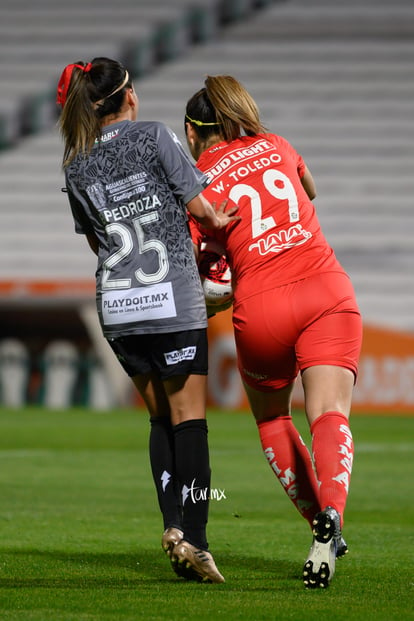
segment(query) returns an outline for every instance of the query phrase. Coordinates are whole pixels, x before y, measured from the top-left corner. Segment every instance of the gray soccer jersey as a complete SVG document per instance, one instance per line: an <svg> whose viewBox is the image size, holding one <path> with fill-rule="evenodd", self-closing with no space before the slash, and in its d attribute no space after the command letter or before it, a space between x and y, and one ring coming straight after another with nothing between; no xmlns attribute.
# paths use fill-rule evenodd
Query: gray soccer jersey
<svg viewBox="0 0 414 621"><path fill-rule="evenodd" d="M66 169L66 184L76 232L84 234L94 232L100 242L96 276L97 306L102 329L106 337L204 328L207 324L205 304L188 227L185 204L200 193L208 182L206 177L191 163L176 136L163 123L123 121L104 128L100 142L95 145L89 157L78 156Z"/></svg>

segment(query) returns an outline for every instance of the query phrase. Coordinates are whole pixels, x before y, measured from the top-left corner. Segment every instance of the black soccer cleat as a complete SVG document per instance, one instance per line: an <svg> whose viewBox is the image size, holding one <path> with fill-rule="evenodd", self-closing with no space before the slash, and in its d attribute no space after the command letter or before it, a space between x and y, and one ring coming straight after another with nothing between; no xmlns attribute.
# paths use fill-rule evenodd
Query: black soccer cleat
<svg viewBox="0 0 414 621"><path fill-rule="evenodd" d="M340 558L344 556L349 552L347 544L345 540L342 535L341 535L337 541L336 544L336 559Z"/></svg>
<svg viewBox="0 0 414 621"><path fill-rule="evenodd" d="M315 516L313 523L313 542L303 569L303 581L306 588L325 588L329 586L335 572L335 564L337 556L343 556L348 550L346 543L342 537L340 525L340 516L338 512L331 507L327 507Z"/></svg>

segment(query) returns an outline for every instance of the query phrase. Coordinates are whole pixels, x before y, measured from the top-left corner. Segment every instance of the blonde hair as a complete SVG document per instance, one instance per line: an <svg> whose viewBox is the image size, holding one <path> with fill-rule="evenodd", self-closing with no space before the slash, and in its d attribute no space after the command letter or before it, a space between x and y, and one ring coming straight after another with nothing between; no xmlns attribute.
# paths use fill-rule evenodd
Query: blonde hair
<svg viewBox="0 0 414 621"><path fill-rule="evenodd" d="M253 98L241 83L233 77L228 75L209 76L205 79L205 88L197 92L188 102L186 112L187 116L202 122L203 128L195 124L198 131L202 130L205 138L208 134L219 133L227 143L245 134L251 136L268 131L261 122L258 108ZM210 123L211 127L204 127Z"/></svg>

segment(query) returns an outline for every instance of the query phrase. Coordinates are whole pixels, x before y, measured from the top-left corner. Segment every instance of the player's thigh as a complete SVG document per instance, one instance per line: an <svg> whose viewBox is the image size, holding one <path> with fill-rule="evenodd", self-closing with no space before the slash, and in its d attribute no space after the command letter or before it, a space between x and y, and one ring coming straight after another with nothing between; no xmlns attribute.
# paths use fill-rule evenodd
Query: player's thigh
<svg viewBox="0 0 414 621"><path fill-rule="evenodd" d="M297 337L297 329L289 309L290 305L288 297L280 294L280 288L253 296L235 305L233 313L233 321L239 369L243 382L255 390L267 392L284 388L292 383L296 376L298 371L295 352L295 344Z"/></svg>
<svg viewBox="0 0 414 621"><path fill-rule="evenodd" d="M146 406L151 417L161 417L170 416L170 407L168 398L163 384L159 377L153 372L136 375L131 378L134 384L142 398Z"/></svg>
<svg viewBox="0 0 414 621"><path fill-rule="evenodd" d="M158 371L168 399L173 425L189 420L206 418L208 356L207 329L189 330L178 333L173 333L161 336L157 341L157 352L154 356L154 360L158 367Z"/></svg>
<svg viewBox="0 0 414 621"><path fill-rule="evenodd" d="M302 379L305 397L305 411L310 425L320 416L326 412L340 412L348 417L350 413L355 376L351 370L345 367L329 365L320 365L307 368L302 375Z"/></svg>
<svg viewBox="0 0 414 621"><path fill-rule="evenodd" d="M173 425L189 420L200 419L204 419L206 415L207 387L207 375L195 375L176 376L170 377L162 382L168 399L171 413L171 418Z"/></svg>
<svg viewBox="0 0 414 621"><path fill-rule="evenodd" d="M126 336L112 340L110 344L126 372L130 375L143 398L152 416L163 416L169 414L175 424L189 418L201 418L205 416L206 391L208 364L207 329L198 329L176 332Z"/></svg>
<svg viewBox="0 0 414 621"><path fill-rule="evenodd" d="M353 387L357 373L362 340L362 321L348 277L336 279L334 275L323 275L314 282L320 287L320 294L315 290L321 308L314 308L314 315L308 314L308 323L303 330L298 340L296 350L301 373L305 396L305 407L310 424L325 411L339 411L348 416L350 411Z"/></svg>
<svg viewBox="0 0 414 621"><path fill-rule="evenodd" d="M325 365L340 366L351 370L356 377L362 340L362 322L352 286L348 277L344 274L329 274L318 275L298 284L297 291L297 312L298 320L302 327L296 345L296 353L301 373L310 366Z"/></svg>
<svg viewBox="0 0 414 621"><path fill-rule="evenodd" d="M176 375L162 381L154 372L147 374L135 375L132 379L146 406L151 417L170 417L173 425L189 420L206 418L207 384L207 375Z"/></svg>

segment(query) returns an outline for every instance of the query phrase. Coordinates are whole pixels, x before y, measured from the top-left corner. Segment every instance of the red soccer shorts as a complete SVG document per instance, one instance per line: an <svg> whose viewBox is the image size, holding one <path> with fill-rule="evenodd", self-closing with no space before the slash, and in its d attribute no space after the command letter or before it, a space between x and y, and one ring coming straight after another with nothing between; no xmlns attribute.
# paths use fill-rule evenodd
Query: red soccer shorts
<svg viewBox="0 0 414 621"><path fill-rule="evenodd" d="M239 369L243 380L254 389L266 392L282 388L293 382L299 371L303 371L310 366L323 365L341 366L350 369L356 376L362 339L362 322L351 281L345 273L332 272L314 275L299 281L257 294L235 304L233 317Z"/></svg>

